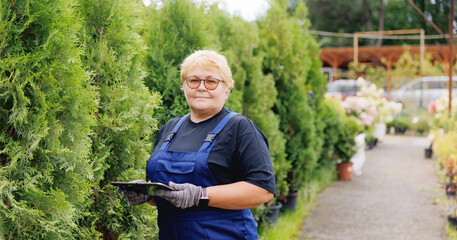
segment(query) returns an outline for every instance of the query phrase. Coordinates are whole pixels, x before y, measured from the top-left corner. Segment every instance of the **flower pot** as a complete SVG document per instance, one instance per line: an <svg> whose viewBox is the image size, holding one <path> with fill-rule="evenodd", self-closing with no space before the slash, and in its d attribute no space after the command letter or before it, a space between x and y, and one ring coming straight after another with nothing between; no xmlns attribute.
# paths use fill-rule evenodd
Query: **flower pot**
<svg viewBox="0 0 457 240"><path fill-rule="evenodd" d="M446 194L449 200L451 198L455 198L455 197L457 193L457 188L456 184L452 183L446 183L445 185L444 183L444 188L446 192Z"/></svg>
<svg viewBox="0 0 457 240"><path fill-rule="evenodd" d="M431 148L425 148L425 158L429 159L432 158L433 153L433 149Z"/></svg>
<svg viewBox="0 0 457 240"><path fill-rule="evenodd" d="M337 164L337 171L338 179L340 180L347 181L352 180L353 174L353 163L351 162L347 163L341 163Z"/></svg>
<svg viewBox="0 0 457 240"><path fill-rule="evenodd" d="M287 211L285 210L295 211L297 207L298 203L299 193L301 192L297 191L292 193L291 193L286 196L280 198L280 200L279 200L282 205L281 211Z"/></svg>
<svg viewBox="0 0 457 240"><path fill-rule="evenodd" d="M374 126L373 136L374 136L380 141L382 141L384 138L386 134L386 124L384 123L375 123Z"/></svg>
<svg viewBox="0 0 457 240"><path fill-rule="evenodd" d="M268 206L268 211L266 215L266 222L271 225L276 224L279 218L280 208L281 210L282 204L279 202L277 202L276 205L270 206Z"/></svg>
<svg viewBox="0 0 457 240"><path fill-rule="evenodd" d="M404 134L406 132L407 128L403 126L396 126L395 129L395 133L398 134Z"/></svg>
<svg viewBox="0 0 457 240"><path fill-rule="evenodd" d="M361 175L362 173L362 168L366 159L365 150L365 134L364 133L357 135L355 138L356 152L352 158L351 156L350 162L354 163L353 164L353 174L357 176Z"/></svg>
<svg viewBox="0 0 457 240"><path fill-rule="evenodd" d="M457 217L454 217L448 216L448 223L452 226L450 227L457 228Z"/></svg>

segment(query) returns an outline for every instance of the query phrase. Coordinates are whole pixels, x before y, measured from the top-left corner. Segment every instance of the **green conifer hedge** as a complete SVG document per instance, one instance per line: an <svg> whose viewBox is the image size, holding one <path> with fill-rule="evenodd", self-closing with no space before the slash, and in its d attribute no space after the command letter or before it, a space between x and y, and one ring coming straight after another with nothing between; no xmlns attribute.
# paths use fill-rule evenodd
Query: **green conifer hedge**
<svg viewBox="0 0 457 240"><path fill-rule="evenodd" d="M154 5L150 6L147 11L147 29L145 33L147 44L147 70L149 74L145 80L146 85L152 90L161 94L162 104L156 115L160 127L169 120L175 117L190 113L182 90L179 66L185 58L196 50L207 48L215 48L218 44L211 40L215 37L213 30L209 30L212 25L210 20L204 10L205 4L197 4L190 0L179 0L177 1L163 1L163 5L159 9Z"/></svg>
<svg viewBox="0 0 457 240"><path fill-rule="evenodd" d="M13 239L62 239L83 238L84 234L79 225L82 217L80 208L88 200L92 180L94 176L90 156L91 147L90 130L94 123L97 104L97 94L80 59L82 53L77 36L81 29L81 21L74 7L75 1L45 0L41 1L1 1L0 12L0 168L0 238Z"/></svg>
<svg viewBox="0 0 457 240"><path fill-rule="evenodd" d="M288 1L284 0L271 1L272 5L265 18L259 21L259 35L261 39L260 49L266 53L263 65L263 70L264 74L272 74L274 78L276 88L278 92L278 97L275 104L275 112L280 116L280 129L287 139L286 148L287 158L292 167L288 173L288 181L291 193L299 190L306 184L309 169L315 167L318 153L313 148L318 137L315 133L314 113L308 101L308 91L313 89L306 85L308 74L312 65L312 61L309 57L309 44L310 38L307 38L301 26L306 20L304 5L293 12L287 12Z"/></svg>
<svg viewBox="0 0 457 240"><path fill-rule="evenodd" d="M143 25L142 12L143 6L141 2L124 0L116 1L80 0L78 9L84 21L83 26L82 43L85 51L83 61L87 71L91 73L92 82L98 92L99 107L96 115L97 121L92 130L91 160L94 174L92 193L90 203L86 207L84 226L91 229L95 229L102 234L103 238L127 238L144 239L153 237L157 233L155 209L145 205L138 207L131 207L122 195L117 193L115 188L109 184L112 180L128 181L145 178L145 169L146 161L151 153L153 147L149 137L157 128L157 121L154 117L155 110L159 105L159 99L158 94L153 93L144 85L143 81L147 74L144 61L146 50L146 46L142 37Z"/></svg>
<svg viewBox="0 0 457 240"><path fill-rule="evenodd" d="M332 154L342 158L349 156L357 124L351 119L346 119L328 103L324 103L325 80L320 70L319 47L315 40L304 32L309 26L306 7L302 2L291 7L288 0L274 0L266 16L254 23L229 15L215 5L211 6L192 0L164 0L160 6L144 7L141 1L58 0L24 1L0 0L0 239L157 239L156 209L145 204L132 208L110 183L114 180L127 181L144 178L146 161L151 153L155 131L171 118L188 113L189 109L181 89L179 65L186 56L199 49L211 49L219 51L226 56L232 69L235 85L226 106L250 117L268 137L275 174L278 197L300 189L308 182L309 170L320 166L327 167L333 163ZM258 220L265 214L265 207L255 213Z"/></svg>

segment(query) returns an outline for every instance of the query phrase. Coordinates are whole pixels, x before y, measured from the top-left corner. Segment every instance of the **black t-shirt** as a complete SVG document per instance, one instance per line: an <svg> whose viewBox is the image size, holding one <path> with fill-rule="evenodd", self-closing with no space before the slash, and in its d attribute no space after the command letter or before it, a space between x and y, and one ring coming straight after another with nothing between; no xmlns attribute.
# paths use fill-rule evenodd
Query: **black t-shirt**
<svg viewBox="0 0 457 240"><path fill-rule="evenodd" d="M256 125L244 115L237 115L232 117L222 131L217 135L217 140L210 153L207 162L210 170L216 181L220 184L227 184L241 181L245 181L265 189L275 194L275 186L274 173L268 149L268 141L266 137ZM207 120L197 123L192 122L189 117L186 119L176 134L172 143L168 149L172 151L180 151L197 152L200 148L208 133L212 131L223 118L232 110L224 107L218 114ZM168 121L160 130L157 135L154 147L154 154L161 146L167 134L171 132L176 124L183 116Z"/></svg>

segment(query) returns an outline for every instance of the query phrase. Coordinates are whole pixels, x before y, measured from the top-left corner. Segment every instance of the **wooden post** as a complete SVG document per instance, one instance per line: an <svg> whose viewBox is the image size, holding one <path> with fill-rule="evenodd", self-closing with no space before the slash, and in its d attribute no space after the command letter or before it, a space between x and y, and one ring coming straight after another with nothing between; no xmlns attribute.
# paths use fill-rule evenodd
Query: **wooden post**
<svg viewBox="0 0 457 240"><path fill-rule="evenodd" d="M425 47L425 31L422 29L420 29L420 74L422 78L423 68L424 57Z"/></svg>
<svg viewBox="0 0 457 240"><path fill-rule="evenodd" d="M425 33L423 29L405 29L403 30L394 30L378 31L358 32L354 33L354 60L357 70L358 62L358 39L359 35L363 36L364 35L371 35L369 34L378 35L390 35L411 34L415 34L419 33L420 35L420 71L422 75L422 73L423 61L425 49L425 43L424 39L425 37L424 35ZM388 71L388 75L386 87L387 91L391 90L391 73L389 69ZM390 62L390 69L392 67ZM389 68L389 64L388 62L388 66Z"/></svg>
<svg viewBox="0 0 457 240"><path fill-rule="evenodd" d="M354 33L353 44L354 51L353 53L353 57L356 69L357 69L358 65L358 34L356 33Z"/></svg>
<svg viewBox="0 0 457 240"><path fill-rule="evenodd" d="M454 0L451 0L449 24L449 47L450 51L449 58L449 84L448 82L449 93L448 116L452 118L452 99L453 79L452 80L453 73L453 67L454 63L453 58L453 34L454 26L453 28L454 16Z"/></svg>
<svg viewBox="0 0 457 240"><path fill-rule="evenodd" d="M390 91L392 89L391 78L392 63L392 59L391 54L388 54L387 59L387 80L386 87L387 91Z"/></svg>

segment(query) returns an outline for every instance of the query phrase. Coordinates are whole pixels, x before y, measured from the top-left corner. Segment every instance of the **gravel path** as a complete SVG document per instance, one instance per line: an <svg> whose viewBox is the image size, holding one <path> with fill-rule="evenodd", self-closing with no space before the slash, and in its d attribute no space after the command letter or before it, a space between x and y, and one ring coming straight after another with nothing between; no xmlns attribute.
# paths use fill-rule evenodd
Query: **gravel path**
<svg viewBox="0 0 457 240"><path fill-rule="evenodd" d="M373 149L366 152L366 159L362 175L354 177L352 181L335 181L322 192L316 201L316 206L305 220L299 240L396 240L437 240L446 239L445 228L447 221L443 205L439 204L437 200L442 191L439 187L435 169L434 160L424 158L424 149L428 143L426 138L400 136L386 136L382 143Z"/></svg>

